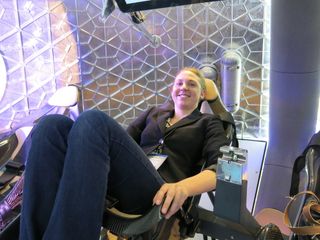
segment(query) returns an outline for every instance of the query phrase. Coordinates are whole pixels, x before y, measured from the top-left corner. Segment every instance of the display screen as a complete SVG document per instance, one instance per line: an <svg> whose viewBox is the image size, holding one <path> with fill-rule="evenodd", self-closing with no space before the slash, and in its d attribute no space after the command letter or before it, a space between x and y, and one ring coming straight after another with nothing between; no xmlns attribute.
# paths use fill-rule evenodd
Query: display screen
<svg viewBox="0 0 320 240"><path fill-rule="evenodd" d="M116 0L120 10L124 12L130 12L146 10L154 9L184 5L207 2L220 1L222 0L170 0Z"/></svg>

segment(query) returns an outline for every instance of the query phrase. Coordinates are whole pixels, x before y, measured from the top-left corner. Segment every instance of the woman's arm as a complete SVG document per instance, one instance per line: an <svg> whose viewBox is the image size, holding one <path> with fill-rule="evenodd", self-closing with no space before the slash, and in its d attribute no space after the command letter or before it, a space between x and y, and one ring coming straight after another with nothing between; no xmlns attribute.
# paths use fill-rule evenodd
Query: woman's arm
<svg viewBox="0 0 320 240"><path fill-rule="evenodd" d="M127 129L127 133L139 144L140 144L141 136L141 134L143 130L146 126L146 120L149 114L154 108L155 107L153 107L145 111L141 114L130 124L129 125Z"/></svg>
<svg viewBox="0 0 320 240"><path fill-rule="evenodd" d="M216 186L216 172L209 170L205 170L194 176L184 179L176 183L167 183L163 185L158 191L155 196L153 200L154 204L159 205L163 202L163 206L161 210L162 214L168 219L180 209L187 198L196 195L206 192L214 190Z"/></svg>

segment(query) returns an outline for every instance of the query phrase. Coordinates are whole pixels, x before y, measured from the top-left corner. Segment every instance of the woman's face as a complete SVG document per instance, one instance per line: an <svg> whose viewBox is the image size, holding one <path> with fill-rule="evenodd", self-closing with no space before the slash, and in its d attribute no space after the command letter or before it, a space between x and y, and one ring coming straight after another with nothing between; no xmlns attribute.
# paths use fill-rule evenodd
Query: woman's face
<svg viewBox="0 0 320 240"><path fill-rule="evenodd" d="M171 95L174 102L175 108L178 108L182 110L188 110L192 111L196 108L197 108L199 101L204 97L204 93L202 89L199 81L199 77L190 71L184 70L182 70L176 77L174 83L172 87Z"/></svg>

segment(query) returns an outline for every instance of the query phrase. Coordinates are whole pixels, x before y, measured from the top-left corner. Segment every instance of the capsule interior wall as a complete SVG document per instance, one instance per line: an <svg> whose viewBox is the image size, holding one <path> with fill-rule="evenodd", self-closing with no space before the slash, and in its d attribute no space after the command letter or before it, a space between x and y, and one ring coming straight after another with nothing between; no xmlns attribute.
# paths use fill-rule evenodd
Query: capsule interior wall
<svg viewBox="0 0 320 240"><path fill-rule="evenodd" d="M6 90L0 104L0 130L3 131L44 105L55 89L70 83L75 83L82 87L82 109L97 108L111 115L124 126L128 125L135 117L148 107L165 102L168 98L170 85L179 69L185 66L193 66L198 67L202 64L215 64L219 70L221 56L224 50L232 48L240 52L242 57L241 94L240 108L234 115L237 123L238 135L246 137L267 138L269 73L269 31L270 5L268 0L229 0L148 11L144 12L146 19L144 24L148 31L161 37L161 46L153 47L145 36L134 27L128 14L124 14L117 9L106 19L101 17L102 0L68 0L64 1L46 0L27 1L23 0L13 0L0 2L0 52L6 64L7 76Z"/></svg>

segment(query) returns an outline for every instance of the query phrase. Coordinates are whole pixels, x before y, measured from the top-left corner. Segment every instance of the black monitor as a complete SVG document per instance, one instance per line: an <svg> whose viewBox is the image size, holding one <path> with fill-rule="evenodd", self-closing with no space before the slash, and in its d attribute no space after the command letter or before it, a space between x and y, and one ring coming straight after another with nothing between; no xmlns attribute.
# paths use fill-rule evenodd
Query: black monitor
<svg viewBox="0 0 320 240"><path fill-rule="evenodd" d="M208 2L217 1L222 1L220 0L114 0L118 3L119 9L123 12L131 12L138 11L155 9L162 8L178 6L191 4Z"/></svg>

